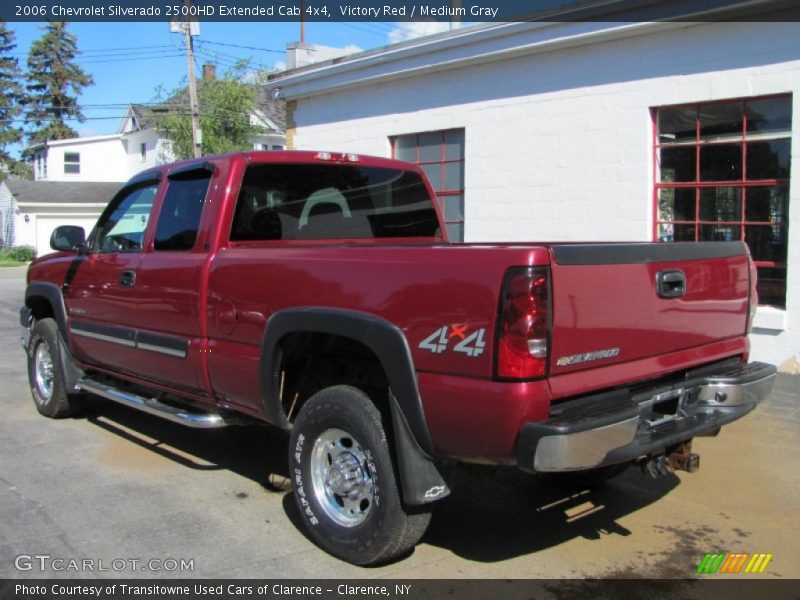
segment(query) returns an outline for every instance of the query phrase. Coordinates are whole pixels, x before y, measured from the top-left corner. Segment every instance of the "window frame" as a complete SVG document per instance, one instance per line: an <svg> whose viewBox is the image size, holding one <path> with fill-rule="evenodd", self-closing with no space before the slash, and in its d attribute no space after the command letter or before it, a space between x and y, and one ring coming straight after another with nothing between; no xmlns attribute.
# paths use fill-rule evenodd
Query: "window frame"
<svg viewBox="0 0 800 600"><path fill-rule="evenodd" d="M400 138L415 137L415 158L412 163L424 171L424 166L440 164L440 177L442 188L437 189L431 184L442 221L447 229L447 225L461 225L461 239L457 240L450 239L448 231L448 239L452 242L464 243L465 207L466 147L466 129L457 127L440 130L426 131L390 136L391 154L393 159L397 159L397 143ZM438 134L440 138L439 145L439 160L434 161L430 160L420 161L420 147L419 140L420 136ZM447 159L445 137L447 133L462 132L464 140L463 154L460 159ZM444 187L446 179L446 164L462 163L462 189L449 189ZM447 218L447 212L446 208L447 198L461 196L462 200L462 210L461 219L456 220Z"/></svg>
<svg viewBox="0 0 800 600"><path fill-rule="evenodd" d="M785 187L788 191L791 179L791 163L787 177L748 180L747 166L747 152L748 142L771 142L785 139L792 140L792 125L787 133L777 132L771 135L757 134L749 140L747 107L748 103L772 99L792 99L792 92L784 93L658 106L651 108L652 141L653 211L652 239L656 242L661 241L659 230L662 225L694 225L694 241L704 241L699 239L701 228L705 226L723 226L738 227L740 240L747 243L747 227L761 227L770 226L783 228L783 234L788 240L789 218L788 195L786 210L782 221L747 221L747 190ZM715 140L702 140L700 111L708 106L740 103L742 110L742 133L737 139ZM702 149L711 146L721 146L741 143L741 175L738 179L720 180L701 180L701 165ZM703 190L729 188L740 191L739 219L727 221L713 221L701 218L702 203L701 198ZM661 141L658 121L660 110L690 108L695 110L695 127L693 143L689 141L666 143ZM681 147L694 149L694 181L660 182L660 149ZM662 220L660 213L660 198L662 190L694 189L694 220ZM776 305L783 309L786 303L786 285L788 262L754 259L753 263L758 268L784 269L784 295L782 304ZM777 306L774 304L759 304L763 306Z"/></svg>
<svg viewBox="0 0 800 600"><path fill-rule="evenodd" d="M161 195L160 202L153 209L155 213L151 215L153 226L152 241L150 245L150 250L155 253L188 253L193 251L197 248L202 232L203 221L207 211L210 197L213 193L217 169L213 163L209 162L198 164L191 164L174 168L161 183L160 191ZM158 234L167 204L171 187L177 184L187 181L196 181L205 179L208 183L205 192L194 238L190 246L178 248L169 248L159 247Z"/></svg>
<svg viewBox="0 0 800 600"><path fill-rule="evenodd" d="M63 155L64 161L63 159L64 175L79 175L81 163L80 162L80 152L67 152L65 151ZM72 160L68 160L68 156L73 156L78 158ZM68 167L74 167L76 170L68 170Z"/></svg>
<svg viewBox="0 0 800 600"><path fill-rule="evenodd" d="M160 181L156 179L144 179L144 180L130 184L118 191L109 203L99 218L89 237L88 244L91 252L99 254L126 253L140 253L145 251L146 245L147 231L151 224L153 212L156 206L160 191ZM147 187L154 187L153 199L145 226L142 232L142 240L138 249L124 249L104 250L100 248L100 233L102 225L106 223L110 217L122 202L131 195Z"/></svg>
<svg viewBox="0 0 800 600"><path fill-rule="evenodd" d="M338 163L328 162L320 162L292 161L285 163L279 160L266 160L249 162L242 177L242 183L232 210L227 227L227 243L229 247L269 247L321 245L340 244L344 242L362 245L395 245L399 243L441 243L444 239L441 231L439 210L436 200L431 199L427 187L423 187L423 179L414 169L402 169L395 165L375 164L370 161L366 164L358 161L351 166L356 168L379 169L408 173L418 178L419 185L423 188L426 202L430 202L430 208L435 212L437 234L432 236L387 236L371 237L364 236L346 237L340 236L310 237L289 237L278 239L240 239L236 237L235 228L237 224L237 215L248 175L248 170L263 167L276 168L285 164L312 167L318 166L329 167L336 167Z"/></svg>

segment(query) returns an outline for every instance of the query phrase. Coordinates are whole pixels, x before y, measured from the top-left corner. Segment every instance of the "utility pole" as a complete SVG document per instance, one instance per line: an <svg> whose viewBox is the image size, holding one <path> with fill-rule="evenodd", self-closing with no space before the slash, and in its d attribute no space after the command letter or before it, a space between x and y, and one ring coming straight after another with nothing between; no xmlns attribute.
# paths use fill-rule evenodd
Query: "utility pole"
<svg viewBox="0 0 800 600"><path fill-rule="evenodd" d="M184 26L187 57L188 75L190 108L192 128L193 154L195 158L199 158L202 154L202 133L200 127L200 122L195 75L193 44L191 25L187 14ZM190 13L191 0L184 0L184 4L187 8L187 13Z"/></svg>

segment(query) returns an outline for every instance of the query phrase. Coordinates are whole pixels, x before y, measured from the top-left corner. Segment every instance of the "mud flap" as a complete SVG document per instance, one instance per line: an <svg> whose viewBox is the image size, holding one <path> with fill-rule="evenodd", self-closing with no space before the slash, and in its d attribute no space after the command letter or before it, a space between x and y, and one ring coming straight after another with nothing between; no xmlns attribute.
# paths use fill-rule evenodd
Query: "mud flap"
<svg viewBox="0 0 800 600"><path fill-rule="evenodd" d="M417 506L433 502L449 495L450 489L439 470L430 457L425 454L412 435L410 428L394 396L390 394L390 401L394 442L403 501L409 506Z"/></svg>

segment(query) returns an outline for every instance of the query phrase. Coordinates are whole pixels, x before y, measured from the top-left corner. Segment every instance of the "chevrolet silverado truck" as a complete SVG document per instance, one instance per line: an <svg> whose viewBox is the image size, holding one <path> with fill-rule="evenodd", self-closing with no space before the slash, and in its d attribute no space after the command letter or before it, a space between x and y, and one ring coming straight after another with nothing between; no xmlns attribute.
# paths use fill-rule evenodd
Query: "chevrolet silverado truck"
<svg viewBox="0 0 800 600"><path fill-rule="evenodd" d="M699 465L690 443L749 413L770 391L776 371L772 365L749 362L748 334L757 302L756 271L742 242L676 243L583 243L449 244L441 208L419 167L394 160L325 152L247 152L178 162L144 171L120 187L87 239L81 227L60 226L50 240L55 253L37 259L29 267L21 323L33 401L40 414L56 418L73 414L87 395L99 396L194 428L212 428L260 422L289 432L288 471L298 509L312 538L329 553L358 565L384 562L408 552L427 530L433 503L451 493L452 466L461 463L508 465L533 473L576 473L600 481L637 462L655 474L675 469L694 471Z"/></svg>

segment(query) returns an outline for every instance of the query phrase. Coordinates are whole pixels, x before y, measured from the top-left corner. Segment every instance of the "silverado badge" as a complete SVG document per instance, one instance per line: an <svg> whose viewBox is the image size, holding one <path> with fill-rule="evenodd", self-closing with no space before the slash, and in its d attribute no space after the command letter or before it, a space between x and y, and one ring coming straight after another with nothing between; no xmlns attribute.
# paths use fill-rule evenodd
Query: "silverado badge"
<svg viewBox="0 0 800 600"><path fill-rule="evenodd" d="M586 353L562 357L557 360L557 366L566 366L604 359L611 358L618 356L620 352L620 348L610 348Z"/></svg>

